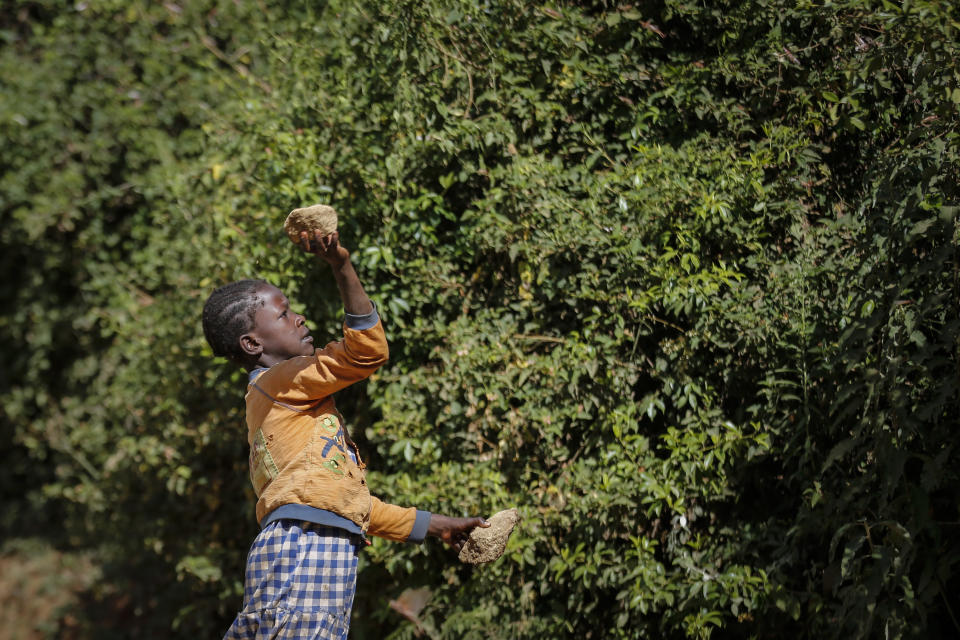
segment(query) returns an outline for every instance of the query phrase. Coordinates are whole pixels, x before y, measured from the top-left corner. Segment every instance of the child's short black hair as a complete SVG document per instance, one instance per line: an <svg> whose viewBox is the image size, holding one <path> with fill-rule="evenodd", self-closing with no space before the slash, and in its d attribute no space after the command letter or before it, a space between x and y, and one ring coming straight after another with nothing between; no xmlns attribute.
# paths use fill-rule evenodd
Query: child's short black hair
<svg viewBox="0 0 960 640"><path fill-rule="evenodd" d="M240 363L248 357L240 347L240 337L254 328L254 319L257 309L264 304L257 291L268 284L263 280L245 279L221 286L212 292L204 306L202 316L202 325L205 336L212 349L215 356L226 357Z"/></svg>

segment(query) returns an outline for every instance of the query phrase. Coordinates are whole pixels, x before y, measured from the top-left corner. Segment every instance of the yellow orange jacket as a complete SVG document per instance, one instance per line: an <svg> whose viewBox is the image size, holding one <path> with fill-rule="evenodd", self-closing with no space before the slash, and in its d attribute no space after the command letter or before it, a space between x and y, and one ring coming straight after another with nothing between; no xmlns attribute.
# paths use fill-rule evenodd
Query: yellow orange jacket
<svg viewBox="0 0 960 640"><path fill-rule="evenodd" d="M385 503L370 494L365 477L365 466L354 443L344 429L332 396L337 391L368 377L388 360L388 347L382 324L375 310L369 317L348 316L342 341L332 342L310 356L294 357L271 367L252 371L246 397L246 418L250 451L250 478L257 496L256 517L262 526L281 518L291 518L340 527L357 533L374 535L392 540L418 542L425 536L430 516L428 512Z"/></svg>

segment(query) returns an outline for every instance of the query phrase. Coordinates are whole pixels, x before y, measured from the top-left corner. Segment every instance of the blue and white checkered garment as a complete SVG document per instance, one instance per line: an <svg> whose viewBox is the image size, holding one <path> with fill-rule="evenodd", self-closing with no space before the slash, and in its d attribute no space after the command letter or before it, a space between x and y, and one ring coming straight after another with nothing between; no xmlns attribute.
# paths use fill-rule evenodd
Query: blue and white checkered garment
<svg viewBox="0 0 960 640"><path fill-rule="evenodd" d="M244 606L223 640L347 640L352 606L356 588L359 542L358 537L342 529L289 520L278 520L268 525L256 538L248 555L246 568Z"/></svg>

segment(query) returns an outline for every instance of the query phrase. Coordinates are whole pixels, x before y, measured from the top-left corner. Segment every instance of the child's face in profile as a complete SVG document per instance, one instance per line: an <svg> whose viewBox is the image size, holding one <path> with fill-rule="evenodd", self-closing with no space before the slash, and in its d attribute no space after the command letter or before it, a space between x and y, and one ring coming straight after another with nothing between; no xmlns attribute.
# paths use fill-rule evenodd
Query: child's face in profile
<svg viewBox="0 0 960 640"><path fill-rule="evenodd" d="M264 366L269 366L296 356L310 355L314 353L313 342L303 316L290 310L289 302L283 292L271 285L265 285L258 292L264 303L256 312L254 319L254 327L248 335L256 339L261 349L259 363Z"/></svg>

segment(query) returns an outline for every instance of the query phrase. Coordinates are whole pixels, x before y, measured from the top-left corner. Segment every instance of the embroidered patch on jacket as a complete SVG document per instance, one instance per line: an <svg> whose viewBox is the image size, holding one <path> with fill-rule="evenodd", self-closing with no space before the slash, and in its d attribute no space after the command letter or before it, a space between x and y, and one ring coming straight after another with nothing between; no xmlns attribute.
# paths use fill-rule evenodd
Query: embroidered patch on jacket
<svg viewBox="0 0 960 640"><path fill-rule="evenodd" d="M324 443L320 456L323 461L320 466L336 476L341 477L345 475L346 452L343 432L337 418L330 413L316 418L315 425L318 436Z"/></svg>
<svg viewBox="0 0 960 640"><path fill-rule="evenodd" d="M338 420L332 415L326 414L316 419L316 424L327 437L338 437L340 430L340 426Z"/></svg>
<svg viewBox="0 0 960 640"><path fill-rule="evenodd" d="M251 482L255 492L258 497L269 482L277 476L279 472L278 468L268 448L262 429L258 429L254 437L253 443L250 449L249 465Z"/></svg>
<svg viewBox="0 0 960 640"><path fill-rule="evenodd" d="M344 474L343 466L346 460L345 456L341 453L337 453L329 459L323 462L321 466L336 475L343 476Z"/></svg>

